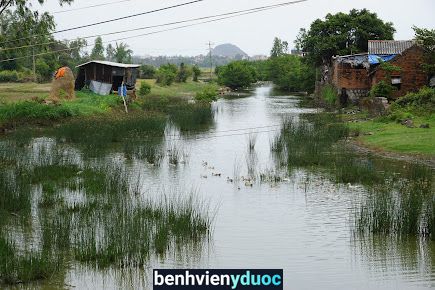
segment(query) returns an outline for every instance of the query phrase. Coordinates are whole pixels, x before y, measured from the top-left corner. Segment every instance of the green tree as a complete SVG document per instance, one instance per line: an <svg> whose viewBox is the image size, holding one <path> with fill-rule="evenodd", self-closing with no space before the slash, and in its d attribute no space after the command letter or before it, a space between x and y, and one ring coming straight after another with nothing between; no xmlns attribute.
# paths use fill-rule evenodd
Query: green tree
<svg viewBox="0 0 435 290"><path fill-rule="evenodd" d="M150 93L151 91L151 85L146 82L147 81L143 81L142 80L141 85L139 89L139 94L140 96L144 96Z"/></svg>
<svg viewBox="0 0 435 290"><path fill-rule="evenodd" d="M431 76L435 75L435 29L422 29L417 27L413 27L415 33L415 37L418 43L424 50L424 62L423 67L427 72Z"/></svg>
<svg viewBox="0 0 435 290"><path fill-rule="evenodd" d="M309 30L301 29L296 41L296 47L304 51L311 62L317 65L329 64L333 55L345 55L355 53L368 52L368 40L375 40L379 39L388 40L392 40L395 30L392 23L379 19L376 13L372 13L366 9L358 10L354 9L347 13L328 14L324 20L318 19L312 23Z"/></svg>
<svg viewBox="0 0 435 290"><path fill-rule="evenodd" d="M192 73L189 67L188 67L183 63L181 63L177 74L176 81L179 82L187 82L187 80L191 75Z"/></svg>
<svg viewBox="0 0 435 290"><path fill-rule="evenodd" d="M252 64L246 61L235 61L219 68L219 73L218 78L218 82L233 89L243 88L249 86L253 83L257 81L256 71Z"/></svg>
<svg viewBox="0 0 435 290"><path fill-rule="evenodd" d="M155 67L151 65L148 65L144 64L146 65L141 65L140 70L140 78L145 79L152 79L155 77L156 71Z"/></svg>
<svg viewBox="0 0 435 290"><path fill-rule="evenodd" d="M106 60L110 61L114 61L115 59L115 50L111 44L109 43L106 48Z"/></svg>
<svg viewBox="0 0 435 290"><path fill-rule="evenodd" d="M271 52L271 56L272 58L282 56L286 54L288 54L288 43L287 41L283 41L277 37L275 37L273 46Z"/></svg>
<svg viewBox="0 0 435 290"><path fill-rule="evenodd" d="M114 50L114 59L119 63L131 63L131 60L133 52L129 47L127 44L121 42L120 44L116 43L116 46Z"/></svg>
<svg viewBox="0 0 435 290"><path fill-rule="evenodd" d="M26 11L26 10L30 10L29 6L30 7L33 1L29 0L4 0L0 1L0 16L8 9L12 9L18 12L18 13L22 13ZM60 0L58 1L60 5L73 3L72 2L75 0ZM43 0L38 0L39 4L42 4L47 1Z"/></svg>
<svg viewBox="0 0 435 290"><path fill-rule="evenodd" d="M95 43L90 56L92 60L105 60L104 52L105 50L102 39L101 37L97 37L95 40Z"/></svg>
<svg viewBox="0 0 435 290"><path fill-rule="evenodd" d="M53 41L53 38L51 34L55 27L54 18L47 13L40 14L27 9L23 12L7 10L0 15L0 48L0 58L4 60L9 59L19 58L17 59L0 63L0 69L13 70L17 70L25 67L29 68L32 67L32 62L31 58L20 58L22 56L36 54L46 51L49 47L45 46L27 47L35 42L41 43L45 43Z"/></svg>
<svg viewBox="0 0 435 290"><path fill-rule="evenodd" d="M159 84L166 86L170 86L175 80L177 76L178 70L177 66L173 64L165 64L167 65L162 65L158 70L156 74L156 82Z"/></svg>
<svg viewBox="0 0 435 290"><path fill-rule="evenodd" d="M193 77L193 81L197 82L202 73L200 69L197 65L194 65L192 68Z"/></svg>

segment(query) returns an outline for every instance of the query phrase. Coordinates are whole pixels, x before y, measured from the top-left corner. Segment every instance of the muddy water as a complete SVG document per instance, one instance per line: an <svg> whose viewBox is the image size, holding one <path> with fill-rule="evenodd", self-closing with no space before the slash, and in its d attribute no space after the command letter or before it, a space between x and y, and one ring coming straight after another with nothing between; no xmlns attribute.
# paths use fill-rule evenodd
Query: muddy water
<svg viewBox="0 0 435 290"><path fill-rule="evenodd" d="M422 289L435 287L435 243L416 238L400 242L383 237L360 239L352 233L354 210L365 196L365 189L359 185L336 185L319 173L309 173L301 169L282 177L284 182L274 183L246 182L240 179L273 169L274 164L270 149L270 142L277 133L282 119L292 117L297 119L303 113L315 113L317 110L300 108L298 98L274 93L271 87L258 87L250 97L223 99L214 105L215 115L214 125L207 131L200 134L188 136L174 132L169 133L166 142L168 147L174 142L183 149L187 162L173 167L165 163L158 168L136 160L129 164L132 174L139 174L143 180L142 191L144 196L157 196L162 192L180 192L184 189L194 189L200 199L207 201L215 216L213 232L201 248L170 252L165 257L155 257L144 270L125 269L121 271L116 269L100 271L78 265L64 271L62 279L65 288L74 286L78 289L152 288L150 282L153 268L284 268L285 289ZM256 139L254 149L249 150L249 138Z"/></svg>

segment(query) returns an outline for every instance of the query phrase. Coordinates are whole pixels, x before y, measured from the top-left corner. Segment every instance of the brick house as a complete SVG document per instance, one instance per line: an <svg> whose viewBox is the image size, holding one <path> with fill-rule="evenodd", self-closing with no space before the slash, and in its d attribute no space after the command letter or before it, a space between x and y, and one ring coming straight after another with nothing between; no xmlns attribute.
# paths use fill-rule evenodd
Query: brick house
<svg viewBox="0 0 435 290"><path fill-rule="evenodd" d="M393 65L400 67L402 71L391 73L391 84L397 88L393 95L394 99L403 96L409 92L416 91L420 88L429 84L428 75L422 70L421 65L423 62L423 50L413 41L369 40L368 45L369 49L368 53L344 56L337 56L332 58L331 78L331 82L342 97L350 100L353 102L357 102L359 98L367 96L371 88L382 80L387 80L387 72L382 69L380 65L381 62L389 62Z"/></svg>

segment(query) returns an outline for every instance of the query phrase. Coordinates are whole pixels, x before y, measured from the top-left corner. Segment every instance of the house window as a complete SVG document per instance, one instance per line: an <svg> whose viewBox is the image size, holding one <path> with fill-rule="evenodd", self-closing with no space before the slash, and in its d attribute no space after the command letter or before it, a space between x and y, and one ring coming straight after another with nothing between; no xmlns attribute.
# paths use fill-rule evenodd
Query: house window
<svg viewBox="0 0 435 290"><path fill-rule="evenodd" d="M402 80L400 76L393 76L391 79L391 83L395 88L396 86L397 90L401 90Z"/></svg>

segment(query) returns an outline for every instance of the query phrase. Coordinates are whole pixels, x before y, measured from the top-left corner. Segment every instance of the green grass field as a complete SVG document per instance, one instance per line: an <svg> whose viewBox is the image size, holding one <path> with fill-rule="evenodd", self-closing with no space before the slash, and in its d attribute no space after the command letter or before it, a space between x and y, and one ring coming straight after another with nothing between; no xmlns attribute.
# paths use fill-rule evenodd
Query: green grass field
<svg viewBox="0 0 435 290"><path fill-rule="evenodd" d="M35 97L41 98L45 98L49 95L51 84L49 83L42 84L34 83L0 83L0 103L8 103L26 100L29 100Z"/></svg>
<svg viewBox="0 0 435 290"><path fill-rule="evenodd" d="M195 97L196 93L202 91L208 84L204 82L197 82L189 81L185 83L174 83L170 86L162 86L158 85L154 79L149 79L147 80L138 80L136 86L137 89L139 89L142 81L144 81L151 85L151 93L147 96L152 97L164 97L168 98L172 97L183 98L189 99Z"/></svg>
<svg viewBox="0 0 435 290"><path fill-rule="evenodd" d="M23 124L34 121L51 121L64 119L70 117L96 115L123 110L123 105L120 98L116 95L100 96L89 91L82 91L76 92L77 99L73 100L62 100L56 105L51 104L49 105L40 102L48 97L50 89L50 84L20 83L4 83L0 85L0 127L11 125ZM131 111L146 107L144 104L154 103L171 104L176 101L181 102L185 100L192 99L200 92L209 85L204 82L197 82L189 81L186 83L175 83L170 86L161 86L155 83L155 80L138 80L136 89L139 89L142 81L148 82L151 86L151 94L141 97L140 95L134 104L129 105ZM162 111L160 106L151 106L151 108L156 108Z"/></svg>
<svg viewBox="0 0 435 290"><path fill-rule="evenodd" d="M421 154L435 156L435 116L429 117L420 117L414 119L414 123L417 128L409 128L396 122L384 122L373 120L365 121L354 123L349 123L350 128L356 130L360 131L360 135L357 140L371 148L375 149L408 154ZM422 124L429 124L431 128L427 129L418 128Z"/></svg>

